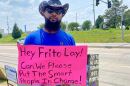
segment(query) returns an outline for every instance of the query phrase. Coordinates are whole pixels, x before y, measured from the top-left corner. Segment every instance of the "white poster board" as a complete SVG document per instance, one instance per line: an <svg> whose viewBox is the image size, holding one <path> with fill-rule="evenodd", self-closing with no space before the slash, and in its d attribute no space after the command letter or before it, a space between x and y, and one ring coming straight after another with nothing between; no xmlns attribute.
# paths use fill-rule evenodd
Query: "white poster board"
<svg viewBox="0 0 130 86"><path fill-rule="evenodd" d="M17 73L16 69L7 65L5 65L5 69L6 75L8 80L13 82L16 83L17 83Z"/></svg>

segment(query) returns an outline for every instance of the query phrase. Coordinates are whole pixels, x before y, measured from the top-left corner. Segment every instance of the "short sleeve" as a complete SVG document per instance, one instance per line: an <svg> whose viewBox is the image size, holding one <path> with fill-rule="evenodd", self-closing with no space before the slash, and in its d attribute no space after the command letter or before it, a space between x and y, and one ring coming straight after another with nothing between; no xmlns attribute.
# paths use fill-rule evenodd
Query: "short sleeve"
<svg viewBox="0 0 130 86"><path fill-rule="evenodd" d="M76 45L75 42L74 38L71 36L71 43L72 45Z"/></svg>
<svg viewBox="0 0 130 86"><path fill-rule="evenodd" d="M32 37L30 33L25 39L24 44L24 45L28 45L32 44L31 40L32 42Z"/></svg>

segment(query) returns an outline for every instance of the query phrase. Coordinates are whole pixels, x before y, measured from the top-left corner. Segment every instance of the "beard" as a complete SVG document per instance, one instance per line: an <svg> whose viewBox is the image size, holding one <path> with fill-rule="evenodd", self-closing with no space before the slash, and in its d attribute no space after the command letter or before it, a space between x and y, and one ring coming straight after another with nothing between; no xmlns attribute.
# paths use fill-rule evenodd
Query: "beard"
<svg viewBox="0 0 130 86"><path fill-rule="evenodd" d="M61 19L59 22L58 20L55 22L51 22L50 19L45 18L45 29L49 31L50 32L54 31L54 32L58 31L61 27L60 22L61 24Z"/></svg>

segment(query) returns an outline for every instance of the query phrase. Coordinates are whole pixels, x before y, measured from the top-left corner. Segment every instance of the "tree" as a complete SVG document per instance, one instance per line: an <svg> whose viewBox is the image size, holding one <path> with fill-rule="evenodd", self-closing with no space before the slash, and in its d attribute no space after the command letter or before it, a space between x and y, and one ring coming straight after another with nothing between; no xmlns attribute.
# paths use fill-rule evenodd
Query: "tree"
<svg viewBox="0 0 130 86"><path fill-rule="evenodd" d="M76 22L72 22L68 24L68 29L72 31L77 30L78 31L79 24Z"/></svg>
<svg viewBox="0 0 130 86"><path fill-rule="evenodd" d="M122 0L118 1L120 0L112 0L112 7L106 11L104 16L105 18L106 19L107 19L106 25L109 27L115 28L115 26L116 28L118 24L119 25L121 21L121 17L122 11L123 11L128 8L127 7L126 5L122 5Z"/></svg>
<svg viewBox="0 0 130 86"><path fill-rule="evenodd" d="M40 29L44 28L44 23L42 23L36 28Z"/></svg>
<svg viewBox="0 0 130 86"><path fill-rule="evenodd" d="M0 38L2 38L2 34L0 32Z"/></svg>
<svg viewBox="0 0 130 86"><path fill-rule="evenodd" d="M23 33L22 29L19 29L20 33L22 34Z"/></svg>
<svg viewBox="0 0 130 86"><path fill-rule="evenodd" d="M126 30L130 30L130 29L127 25L125 29Z"/></svg>
<svg viewBox="0 0 130 86"><path fill-rule="evenodd" d="M61 22L61 30L62 28L65 32L66 26L67 25L63 22Z"/></svg>
<svg viewBox="0 0 130 86"><path fill-rule="evenodd" d="M13 29L12 36L15 40L16 39L21 37L21 33L16 23L15 23Z"/></svg>
<svg viewBox="0 0 130 86"><path fill-rule="evenodd" d="M125 20L125 24L126 26L130 26L130 9L126 11L124 15Z"/></svg>
<svg viewBox="0 0 130 86"><path fill-rule="evenodd" d="M104 20L103 21L103 16L99 15L97 19L95 24L96 28L101 28L99 27L103 25L100 24L103 24Z"/></svg>
<svg viewBox="0 0 130 86"><path fill-rule="evenodd" d="M91 21L87 20L83 22L82 27L83 30L89 30L91 27L92 26Z"/></svg>

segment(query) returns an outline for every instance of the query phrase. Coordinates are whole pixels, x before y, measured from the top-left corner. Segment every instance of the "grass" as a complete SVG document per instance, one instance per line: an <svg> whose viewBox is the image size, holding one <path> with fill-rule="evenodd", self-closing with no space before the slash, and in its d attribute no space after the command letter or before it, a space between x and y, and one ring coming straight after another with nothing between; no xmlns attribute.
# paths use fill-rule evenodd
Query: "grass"
<svg viewBox="0 0 130 86"><path fill-rule="evenodd" d="M5 79L0 79L0 83L2 83L6 81Z"/></svg>
<svg viewBox="0 0 130 86"><path fill-rule="evenodd" d="M124 35L124 41L122 41L121 36L122 31L119 29L113 29L105 30L97 29L93 29L95 30L83 31L69 31L68 33L72 34L72 35L78 44L79 43L119 43L126 42L130 42L130 30L125 30ZM6 36L0 39L0 44L4 44L13 43L13 44L17 42L18 39L15 39L15 40L10 36L12 35L7 35L9 36ZM22 38L26 37L27 34L22 34L22 35L21 39Z"/></svg>
<svg viewBox="0 0 130 86"><path fill-rule="evenodd" d="M4 43L9 44L13 44L17 43L17 41L18 39L13 39L11 35L11 34L8 35L0 39L0 44L6 44ZM20 39L26 37L27 34L23 33L25 34L22 34L21 38L18 38Z"/></svg>
<svg viewBox="0 0 130 86"><path fill-rule="evenodd" d="M76 41L76 42L81 43L115 43L126 42L130 42L130 30L125 30L124 35L124 42L121 38L121 32L123 32L119 29L112 29L108 30L94 29L95 30L85 31L71 31L68 33L72 34L72 35Z"/></svg>

